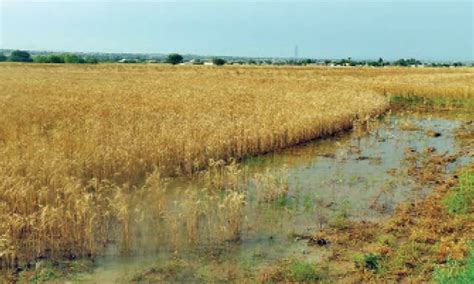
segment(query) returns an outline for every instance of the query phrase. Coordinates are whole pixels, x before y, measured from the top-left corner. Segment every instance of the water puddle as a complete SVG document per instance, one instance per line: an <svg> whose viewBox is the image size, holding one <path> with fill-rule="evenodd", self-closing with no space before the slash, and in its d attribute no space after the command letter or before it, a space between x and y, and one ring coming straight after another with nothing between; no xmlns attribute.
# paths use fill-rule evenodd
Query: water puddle
<svg viewBox="0 0 474 284"><path fill-rule="evenodd" d="M330 224L343 226L346 220L363 220L383 222L400 202L423 198L431 190L430 186L419 186L407 173L406 152L424 150L430 147L437 153L455 153L462 149L455 137L455 131L465 123L461 120L428 113L389 115L383 119L356 126L351 132L245 160L241 164L225 168L226 173L217 179L219 169L193 179L174 179L141 192L127 194L127 204L121 204L124 208L123 218L125 225L115 229L116 241L110 244L105 255L97 260L97 268L90 274L79 276L80 281L96 283L110 283L142 279L151 273L157 281L236 281L250 277L266 266L286 257L305 258L319 256L306 243L298 240L297 235L313 233ZM451 170L470 161L471 157L463 157L450 164L447 170Z"/></svg>

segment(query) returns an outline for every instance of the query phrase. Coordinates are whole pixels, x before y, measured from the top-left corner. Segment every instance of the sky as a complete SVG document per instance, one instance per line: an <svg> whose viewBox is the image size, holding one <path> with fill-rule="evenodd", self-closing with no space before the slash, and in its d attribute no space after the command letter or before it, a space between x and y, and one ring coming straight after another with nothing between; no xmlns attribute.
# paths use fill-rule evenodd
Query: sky
<svg viewBox="0 0 474 284"><path fill-rule="evenodd" d="M299 57L319 58L394 59L411 57L428 60L473 60L473 1L431 1L425 0L399 1L337 1L156 1L53 0L45 1L0 0L0 49L15 49L90 52L165 53L176 52L186 54L263 57L293 57L297 45Z"/></svg>

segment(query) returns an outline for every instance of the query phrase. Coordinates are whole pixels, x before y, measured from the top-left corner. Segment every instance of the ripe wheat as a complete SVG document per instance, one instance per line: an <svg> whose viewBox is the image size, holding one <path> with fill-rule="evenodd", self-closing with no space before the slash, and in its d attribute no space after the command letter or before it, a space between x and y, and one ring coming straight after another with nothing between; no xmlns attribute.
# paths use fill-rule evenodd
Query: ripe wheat
<svg viewBox="0 0 474 284"><path fill-rule="evenodd" d="M457 98L473 97L474 72L467 68L456 70L362 69L292 68L236 68L179 67L144 65L100 65L96 66L0 64L0 266L14 266L43 257L69 257L92 256L101 252L109 239L112 224L120 224L124 246L129 246L133 233L129 225L131 192L136 191L145 181L145 187L159 187L159 178L191 174L215 165L216 161L227 163L244 157L267 152L350 128L355 118L363 119L384 112L388 106L388 99L381 94L390 93L424 95L445 95ZM243 193L233 193L220 203L230 211L219 213L228 225L222 229L227 237L237 236L240 224L239 216L244 198ZM188 218L187 229L191 241L195 237L197 221ZM165 217L163 204L156 204L155 210ZM217 182L225 184L228 180L220 178Z"/></svg>

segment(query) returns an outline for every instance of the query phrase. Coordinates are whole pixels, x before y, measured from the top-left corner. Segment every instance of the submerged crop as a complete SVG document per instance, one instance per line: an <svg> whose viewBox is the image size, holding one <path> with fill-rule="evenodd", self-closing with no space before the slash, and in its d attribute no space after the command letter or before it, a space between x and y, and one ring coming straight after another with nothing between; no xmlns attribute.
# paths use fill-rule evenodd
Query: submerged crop
<svg viewBox="0 0 474 284"><path fill-rule="evenodd" d="M320 229L333 225L343 230L351 229L351 220L368 212L376 216L391 212L393 203L400 199L391 183L380 185L380 194L372 195L374 188L390 169L384 169L383 152L364 153L364 149L375 148L376 143L390 145L391 152L400 140L398 129L372 132L383 122L371 118L386 111L389 106L386 95L395 94L406 96L412 94L428 97L435 91L457 100L472 96L471 69L440 70L284 68L211 68L138 65L59 66L2 64L0 71L0 236L0 267L21 269L32 266L40 260L96 258L112 247L124 255L134 255L137 247L148 252L157 252L164 248L178 254L197 244L212 258L219 257L229 247L236 247L255 236L255 228L263 225L254 221L261 217L269 222L268 234L261 237L269 242L277 242L279 228L273 224L297 216L317 224ZM326 175L313 179L302 168L298 186L278 175L246 175L246 169L239 167L239 162L261 154L278 151L320 137L326 137L350 128L355 128L355 136L349 148L313 153L324 167L314 169ZM314 271L305 263L292 267L294 279L313 278ZM367 209L346 205L345 199L371 203ZM371 166L378 175L357 177L357 171ZM184 176L197 182L191 186L176 186L177 180ZM414 123L405 125L415 138L424 135ZM324 189L324 194L300 192L298 188ZM257 158L252 165L263 168L267 166ZM451 142L444 132L438 140ZM206 268L200 267L200 274L207 275ZM440 143L439 150L452 146ZM362 189L356 192L351 189L356 186ZM354 173L347 176L347 167ZM431 175L430 184L437 180ZM364 139L369 132L375 135Z"/></svg>

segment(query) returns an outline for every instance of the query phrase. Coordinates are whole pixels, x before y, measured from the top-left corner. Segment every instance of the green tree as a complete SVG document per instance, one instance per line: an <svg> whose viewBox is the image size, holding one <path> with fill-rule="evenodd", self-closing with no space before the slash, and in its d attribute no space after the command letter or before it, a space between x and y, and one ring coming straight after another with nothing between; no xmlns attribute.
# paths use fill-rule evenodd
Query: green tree
<svg viewBox="0 0 474 284"><path fill-rule="evenodd" d="M26 51L16 50L12 52L9 58L11 62L31 62L33 61L30 54Z"/></svg>
<svg viewBox="0 0 474 284"><path fill-rule="evenodd" d="M408 66L409 65L421 65L422 63L422 62L414 58L409 58L411 59L407 59Z"/></svg>
<svg viewBox="0 0 474 284"><path fill-rule="evenodd" d="M63 57L59 55L50 55L48 56L49 60L49 63L63 63L65 62Z"/></svg>
<svg viewBox="0 0 474 284"><path fill-rule="evenodd" d="M35 55L37 56L33 56L33 61L37 63L50 63L49 57L44 55Z"/></svg>
<svg viewBox="0 0 474 284"><path fill-rule="evenodd" d="M414 58L407 59L403 59L403 58L394 62L394 65L401 66L419 65L423 64L422 63L422 62Z"/></svg>
<svg viewBox="0 0 474 284"><path fill-rule="evenodd" d="M73 54L65 54L63 55L64 61L65 63L72 64L81 64L86 62L83 58L77 55Z"/></svg>
<svg viewBox="0 0 474 284"><path fill-rule="evenodd" d="M406 60L404 59L400 59L396 61L395 60L394 65L401 66L408 66L409 64L410 63Z"/></svg>
<svg viewBox="0 0 474 284"><path fill-rule="evenodd" d="M215 58L212 60L213 64L214 64L218 66L221 66L225 64L227 62L224 59L220 58Z"/></svg>
<svg viewBox="0 0 474 284"><path fill-rule="evenodd" d="M7 57L3 54L0 53L0 62L3 62L7 60Z"/></svg>
<svg viewBox="0 0 474 284"><path fill-rule="evenodd" d="M93 57L89 57L85 58L85 63L90 64L96 64L100 61L97 58Z"/></svg>
<svg viewBox="0 0 474 284"><path fill-rule="evenodd" d="M183 62L183 56L179 54L176 53L172 53L167 56L166 63L169 63L175 65Z"/></svg>

